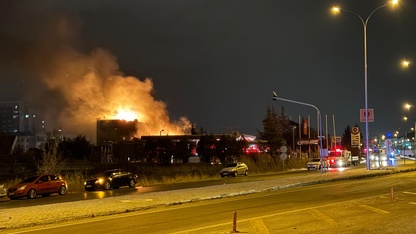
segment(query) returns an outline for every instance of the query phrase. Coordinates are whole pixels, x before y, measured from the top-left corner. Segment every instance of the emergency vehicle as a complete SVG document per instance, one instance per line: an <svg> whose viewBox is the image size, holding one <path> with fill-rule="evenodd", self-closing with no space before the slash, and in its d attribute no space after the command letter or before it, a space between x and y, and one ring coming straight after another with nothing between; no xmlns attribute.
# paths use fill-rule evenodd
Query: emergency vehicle
<svg viewBox="0 0 416 234"><path fill-rule="evenodd" d="M331 167L348 167L352 165L358 165L359 161L359 156L353 156L351 155L351 151L339 149L337 147L337 149L329 151L328 160L330 168Z"/></svg>

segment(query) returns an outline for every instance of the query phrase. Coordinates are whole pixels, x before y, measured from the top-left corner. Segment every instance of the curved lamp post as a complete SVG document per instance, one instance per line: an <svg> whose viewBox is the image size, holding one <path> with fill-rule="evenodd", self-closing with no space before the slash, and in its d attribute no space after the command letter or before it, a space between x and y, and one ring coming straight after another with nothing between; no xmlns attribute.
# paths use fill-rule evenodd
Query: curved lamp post
<svg viewBox="0 0 416 234"><path fill-rule="evenodd" d="M293 103L308 106L313 107L317 112L317 118L319 121L319 133L318 135L320 147L320 157L321 169L321 173L323 173L323 171L324 165L323 167L322 152L323 148L322 147L322 128L321 113L319 109L315 106L311 104L287 99L278 97L276 92L274 90L273 92L273 99L274 101L279 100Z"/></svg>
<svg viewBox="0 0 416 234"><path fill-rule="evenodd" d="M364 38L364 65L365 93L365 113L369 113L368 112L368 100L367 73L368 66L367 59L367 27L370 17L378 10L389 5L394 5L398 4L398 0L393 0L389 2L378 7L372 11L366 19L365 19L360 15L354 11L342 9L338 7L334 7L333 6L332 11L335 15L341 12L346 12L351 13L357 16L360 20L363 26ZM368 118L368 114L366 114L365 118L366 134L366 149L367 147L366 154L366 162L367 170L370 170L369 149L368 151L369 143Z"/></svg>

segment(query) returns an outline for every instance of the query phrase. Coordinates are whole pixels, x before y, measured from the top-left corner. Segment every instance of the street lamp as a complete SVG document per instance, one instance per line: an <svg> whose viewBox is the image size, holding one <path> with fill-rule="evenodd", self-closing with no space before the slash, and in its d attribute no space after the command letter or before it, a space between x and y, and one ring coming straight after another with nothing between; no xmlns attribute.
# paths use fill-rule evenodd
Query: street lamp
<svg viewBox="0 0 416 234"><path fill-rule="evenodd" d="M408 68L411 64L411 62L410 61L405 59L406 60L402 60L401 62L401 66L404 68Z"/></svg>
<svg viewBox="0 0 416 234"><path fill-rule="evenodd" d="M277 94L274 90L273 93L273 99L274 101L279 100L293 103L308 106L313 107L317 112L317 118L319 121L318 123L319 127L319 131L318 135L320 147L320 157L321 169L321 173L323 173L323 168L324 168L323 164L322 155L323 148L322 147L322 128L321 113L319 109L315 106L311 104L287 99L283 98L277 97Z"/></svg>
<svg viewBox="0 0 416 234"><path fill-rule="evenodd" d="M415 157L416 155L416 119L412 119L415 120L414 129L413 127L414 131L414 135L413 140L414 138L414 143ZM416 107L408 103L407 103L404 105L405 109L410 110L410 108L414 108ZM409 119L406 117L402 118L406 121Z"/></svg>
<svg viewBox="0 0 416 234"><path fill-rule="evenodd" d="M165 130L163 129L161 130L160 131L160 135L161 137L161 133Z"/></svg>
<svg viewBox="0 0 416 234"><path fill-rule="evenodd" d="M333 7L331 11L335 14L339 14L341 12L346 12L351 13L355 15L359 18L362 23L363 27L364 39L364 69L365 89L365 113L366 139L366 162L367 170L371 169L370 168L369 151L368 149L369 143L368 118L368 95L367 78L368 74L367 69L368 71L367 52L367 27L370 17L378 10L389 5L394 5L398 4L398 0L393 0L389 2L380 6L373 10L365 20L357 13L353 11L349 10L342 9L338 7Z"/></svg>

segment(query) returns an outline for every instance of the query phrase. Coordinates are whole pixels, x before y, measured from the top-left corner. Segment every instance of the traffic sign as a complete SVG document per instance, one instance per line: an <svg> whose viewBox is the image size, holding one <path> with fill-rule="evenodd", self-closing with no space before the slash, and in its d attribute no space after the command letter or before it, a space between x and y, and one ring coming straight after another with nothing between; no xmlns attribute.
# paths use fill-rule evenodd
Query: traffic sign
<svg viewBox="0 0 416 234"><path fill-rule="evenodd" d="M314 145L319 143L319 139L312 139L310 140L300 140L296 143L299 145Z"/></svg>
<svg viewBox="0 0 416 234"><path fill-rule="evenodd" d="M287 154L285 153L281 153L280 156L281 161L282 160L286 160L287 158Z"/></svg>
<svg viewBox="0 0 416 234"><path fill-rule="evenodd" d="M367 119L368 117L368 122L374 122L374 109L368 109L367 114L366 113L365 109L360 109L360 122L366 122L366 115L368 116Z"/></svg>

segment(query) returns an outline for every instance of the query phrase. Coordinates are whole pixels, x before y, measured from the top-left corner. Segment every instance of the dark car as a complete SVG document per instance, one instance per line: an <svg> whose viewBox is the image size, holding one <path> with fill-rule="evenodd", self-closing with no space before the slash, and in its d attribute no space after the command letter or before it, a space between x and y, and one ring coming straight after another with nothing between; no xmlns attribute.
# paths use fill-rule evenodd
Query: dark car
<svg viewBox="0 0 416 234"><path fill-rule="evenodd" d="M65 195L67 192L67 188L68 188L66 180L62 176L55 174L49 174L45 175L36 175L28 178L22 181L15 185L8 188L7 192L7 196L11 199L16 199L20 197L27 197L31 199L39 195L45 196L49 196L50 194L57 193L60 195Z"/></svg>
<svg viewBox="0 0 416 234"><path fill-rule="evenodd" d="M116 189L123 186L128 186L132 188L134 188L136 185L138 181L138 176L135 174L121 170L122 169L115 169L111 170L108 170L101 173L94 178L90 179L85 182L84 181L85 189L85 190L90 191L103 189L106 190L113 188Z"/></svg>

